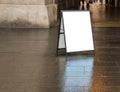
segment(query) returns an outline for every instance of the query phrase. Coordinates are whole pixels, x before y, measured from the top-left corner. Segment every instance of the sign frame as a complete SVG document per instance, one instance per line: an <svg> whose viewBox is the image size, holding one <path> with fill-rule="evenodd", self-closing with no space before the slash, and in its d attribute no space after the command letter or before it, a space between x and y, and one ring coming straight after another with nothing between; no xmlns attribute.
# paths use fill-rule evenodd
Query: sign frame
<svg viewBox="0 0 120 92"><path fill-rule="evenodd" d="M62 17L61 15L59 27L58 38L57 48L57 52L58 54L58 50L63 49L65 49L66 53L72 53L84 51L94 51L95 47L94 42L93 38L94 39L92 27L91 20L90 11L85 11L81 10L83 11L79 10L73 10L75 11L71 10L62 10L61 13ZM66 38L67 40L66 35L67 37L65 26L65 18L64 13L66 13L67 12L81 12L79 13L85 12L89 13L89 15L90 21L89 19L90 24L91 25L89 25L91 29L90 28L91 32L92 45L92 49L88 50L80 50L76 51L78 50L74 51L68 51L67 48L68 50L67 45ZM61 48L59 47L60 43L60 36L63 35L64 37L64 41L63 39L64 43L65 48ZM63 26L63 29L60 27ZM62 29L63 32L61 32ZM63 22L63 23L62 24L62 22Z"/></svg>

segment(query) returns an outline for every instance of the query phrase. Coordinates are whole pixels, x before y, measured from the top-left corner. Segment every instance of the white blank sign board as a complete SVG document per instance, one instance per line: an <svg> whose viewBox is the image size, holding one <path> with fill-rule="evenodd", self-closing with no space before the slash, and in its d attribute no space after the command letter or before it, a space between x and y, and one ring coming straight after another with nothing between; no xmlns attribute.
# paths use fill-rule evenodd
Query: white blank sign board
<svg viewBox="0 0 120 92"><path fill-rule="evenodd" d="M63 20L64 28L65 35L66 47L66 52L74 52L85 51L94 50L94 45L93 40L92 29L91 25L90 12L88 11L62 11Z"/></svg>

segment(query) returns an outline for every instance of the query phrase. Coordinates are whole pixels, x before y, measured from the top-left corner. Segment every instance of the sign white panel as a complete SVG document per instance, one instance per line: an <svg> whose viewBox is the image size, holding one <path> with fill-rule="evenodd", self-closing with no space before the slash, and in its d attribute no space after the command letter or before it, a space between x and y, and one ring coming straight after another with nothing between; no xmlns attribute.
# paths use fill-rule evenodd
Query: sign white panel
<svg viewBox="0 0 120 92"><path fill-rule="evenodd" d="M60 49L65 48L65 41L64 37L65 39L64 34L60 34L59 36L59 40L58 47Z"/></svg>
<svg viewBox="0 0 120 92"><path fill-rule="evenodd" d="M64 30L63 23L63 18L61 16L61 20L59 21L61 21L60 26L60 33L61 33L65 32L62 30Z"/></svg>
<svg viewBox="0 0 120 92"><path fill-rule="evenodd" d="M76 52L83 51L94 50L94 46L92 32L91 21L90 16L90 12L88 11L62 11L63 19L64 28L65 34L66 48L66 52Z"/></svg>

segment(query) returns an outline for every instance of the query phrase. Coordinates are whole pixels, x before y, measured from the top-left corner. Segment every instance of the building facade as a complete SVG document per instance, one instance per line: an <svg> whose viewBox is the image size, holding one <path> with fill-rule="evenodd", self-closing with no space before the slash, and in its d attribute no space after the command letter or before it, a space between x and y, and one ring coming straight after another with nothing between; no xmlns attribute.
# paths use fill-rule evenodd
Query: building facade
<svg viewBox="0 0 120 92"><path fill-rule="evenodd" d="M50 27L55 25L59 17L60 13L61 10L72 9L78 9L80 0L0 0L0 27L7 28L50 28ZM115 7L120 7L120 0L105 0L105 4L109 4Z"/></svg>
<svg viewBox="0 0 120 92"><path fill-rule="evenodd" d="M54 24L57 20L57 3L56 5L55 0L0 0L0 27L4 27L7 28L5 27L12 28L10 27L15 28L13 27L22 28L20 27L25 28L48 28L53 25L54 25Z"/></svg>

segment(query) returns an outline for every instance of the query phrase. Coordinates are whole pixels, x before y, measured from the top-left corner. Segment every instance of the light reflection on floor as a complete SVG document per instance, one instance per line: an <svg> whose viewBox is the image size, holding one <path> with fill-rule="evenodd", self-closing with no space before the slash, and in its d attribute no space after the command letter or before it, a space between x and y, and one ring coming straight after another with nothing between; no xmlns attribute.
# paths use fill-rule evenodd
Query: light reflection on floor
<svg viewBox="0 0 120 92"><path fill-rule="evenodd" d="M63 82L65 83L63 83L64 85L64 92L70 92L68 91L75 92L89 92L90 89L92 84L93 69L94 63L94 56L81 56L77 57L69 57L65 60L67 60L66 63L64 73L64 78L65 78Z"/></svg>

